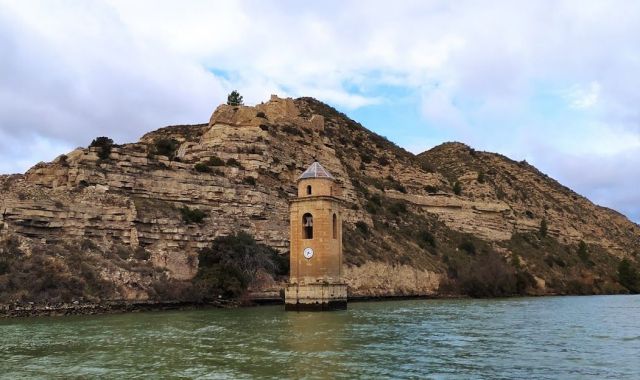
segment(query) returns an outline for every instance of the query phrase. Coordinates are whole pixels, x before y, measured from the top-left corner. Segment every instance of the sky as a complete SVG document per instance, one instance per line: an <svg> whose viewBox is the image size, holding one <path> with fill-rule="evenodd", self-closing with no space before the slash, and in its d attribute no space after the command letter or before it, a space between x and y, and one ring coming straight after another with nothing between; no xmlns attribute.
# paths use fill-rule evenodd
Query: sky
<svg viewBox="0 0 640 380"><path fill-rule="evenodd" d="M0 174L23 172L39 161L48 161L79 146L87 146L95 136L109 136L119 143L136 141L144 133L168 125L205 122L233 88L240 91L247 105L266 101L271 94L294 97L311 96L332 105L369 128L416 154L447 141L460 141L477 149L501 153L519 161L524 159L552 177L600 205L613 208L640 223L640 1L526 1L402 1L218 1L0 0Z"/></svg>

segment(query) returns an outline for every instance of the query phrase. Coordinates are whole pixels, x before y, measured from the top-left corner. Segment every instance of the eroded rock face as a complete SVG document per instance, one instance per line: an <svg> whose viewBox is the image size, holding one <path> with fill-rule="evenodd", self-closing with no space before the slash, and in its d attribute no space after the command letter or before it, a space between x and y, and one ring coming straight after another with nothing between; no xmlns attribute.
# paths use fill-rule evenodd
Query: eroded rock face
<svg viewBox="0 0 640 380"><path fill-rule="evenodd" d="M348 285L349 292L349 296L366 297L411 296L431 296L437 294L440 286L442 274L426 270L422 270L408 265L396 265L380 262L371 261L359 266L346 266L343 277Z"/></svg>
<svg viewBox="0 0 640 380"><path fill-rule="evenodd" d="M344 207L344 220L352 234L360 234L345 251L348 264L344 272L352 294L366 296L435 294L449 267L444 258L448 248L457 251L455 237L447 231L465 232L496 245L509 240L517 232L537 231L542 217L549 221L549 233L565 244L576 244L581 240L598 245L615 257L632 257L635 248L640 252L640 228L621 215L595 205L530 168L496 155L479 152L469 159L469 148L461 144L448 144L416 157L315 100L304 98L295 100L272 97L270 101L253 107L220 105L213 113L208 124L168 127L144 135L138 143L113 146L108 159L99 159L97 147L79 148L48 163L39 163L23 175L0 176L0 240L18 237L26 253L34 243L54 244L89 241L105 255L125 247L135 253L100 271L105 279L117 285L113 298L143 300L153 295L153 284L164 279L188 280L197 273L197 252L218 236L247 230L259 241L284 252L288 250L288 200L295 196L295 178L316 158L339 180ZM439 243L428 249L415 238L419 231L437 226ZM202 223L186 224L181 215L181 208L199 209L207 213ZM157 142L172 139L177 143L170 157L158 153ZM379 250L373 253L358 249L357 245L369 239ZM424 217L431 227L415 222L406 234L412 215ZM462 183L462 193L456 196L451 189L454 181ZM404 208L387 208L392 200L405 204ZM544 284L534 264L526 266ZM273 292L274 283L261 279ZM515 253L503 248L505 258ZM486 178L478 181L480 170Z"/></svg>
<svg viewBox="0 0 640 380"><path fill-rule="evenodd" d="M441 201L419 200L428 210L440 214L447 225L453 228L476 234L490 240L507 240L516 232L534 232L539 230L542 219L547 220L550 234L565 244L576 244L581 241L602 246L618 257L625 257L640 249L640 227L613 210L598 206L555 181L525 162L516 162L497 154L476 151L460 143L446 143L418 156L425 162L429 162L451 178L457 178L462 188L462 196L448 196L444 207Z"/></svg>

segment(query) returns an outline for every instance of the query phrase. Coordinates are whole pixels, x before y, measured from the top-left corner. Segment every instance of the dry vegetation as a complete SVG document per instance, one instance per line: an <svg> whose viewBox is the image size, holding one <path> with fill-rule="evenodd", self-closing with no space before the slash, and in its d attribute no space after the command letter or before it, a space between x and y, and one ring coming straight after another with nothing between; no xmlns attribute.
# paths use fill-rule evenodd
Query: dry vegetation
<svg viewBox="0 0 640 380"><path fill-rule="evenodd" d="M294 179L317 153L338 169L345 192L344 248L346 264L357 267L372 261L405 266L447 275L440 292L480 297L525 294L590 294L640 292L638 228L612 211L599 208L526 163L490 153L476 151L460 143L447 143L415 156L330 107L309 97L294 100L302 118L309 120L313 114L324 116L324 126L318 130L294 119L278 118L261 111L254 113L259 120L245 136L234 129L220 132L221 139L177 157L180 145L194 147L207 131L208 124L167 127L143 136L140 143L117 146L107 137L96 139L90 151L72 153L51 164L38 164L45 174L0 176L0 189L31 214L15 214L0 221L0 302L67 302L75 300L95 301L125 297L127 291L161 300L185 300L202 301L212 297L239 297L260 270L277 277L286 273L287 260L246 234L215 237L243 229L286 251L286 200L295 195ZM463 233L412 200L411 196L503 204L512 221L520 224L510 239L485 239L476 234ZM196 258L200 264L194 280L174 281L157 259L161 255L173 256L173 268L195 270ZM68 238L53 216L64 212L68 228L87 238ZM110 215L110 225L92 210L120 206L120 212ZM127 240L133 224L138 230L140 248L131 249ZM560 239L561 231L587 232L581 241ZM67 180L69 186L52 197L48 189ZM614 253L600 242L605 239L623 250ZM29 181L33 179L50 181L43 187ZM75 206L90 204L82 213ZM198 252L204 241L211 246ZM72 173L83 174L72 182ZM106 187L101 194L95 185Z"/></svg>

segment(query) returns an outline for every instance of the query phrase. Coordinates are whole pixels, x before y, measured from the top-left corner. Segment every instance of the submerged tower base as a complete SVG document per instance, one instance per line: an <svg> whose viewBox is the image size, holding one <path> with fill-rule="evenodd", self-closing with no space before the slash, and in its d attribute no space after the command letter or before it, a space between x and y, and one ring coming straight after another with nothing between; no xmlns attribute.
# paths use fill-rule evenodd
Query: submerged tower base
<svg viewBox="0 0 640 380"><path fill-rule="evenodd" d="M347 310L347 285L343 283L333 283L301 284L293 283L287 285L285 292L285 311L316 311L343 310Z"/></svg>

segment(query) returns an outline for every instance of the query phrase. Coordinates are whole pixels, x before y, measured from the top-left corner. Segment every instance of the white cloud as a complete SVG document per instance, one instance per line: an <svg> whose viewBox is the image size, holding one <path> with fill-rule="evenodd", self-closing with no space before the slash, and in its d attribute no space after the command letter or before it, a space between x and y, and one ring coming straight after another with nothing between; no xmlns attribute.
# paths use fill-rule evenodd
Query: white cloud
<svg viewBox="0 0 640 380"><path fill-rule="evenodd" d="M509 150L528 157L540 154L531 148L553 139L553 147L568 154L594 151L613 157L625 149L633 149L640 133L640 73L640 2L576 1L404 1L393 5L386 1L338 1L306 2L255 1L222 2L196 1L54 0L49 2L0 0L0 133L24 145L35 137L55 141L51 149L87 144L96 135L108 135L119 141L130 141L149 130L168 124L205 121L230 89L239 89L249 103L264 101L272 93L293 96L314 96L346 109L392 104L377 88L397 85L416 95L426 127L424 141L433 141L432 127L446 140L461 139L485 149ZM1 171L23 170L6 153L0 152Z"/></svg>
<svg viewBox="0 0 640 380"><path fill-rule="evenodd" d="M588 86L584 86L576 85L567 91L566 96L569 103L570 107L578 109L585 109L594 107L597 104L600 93L600 85L597 81L592 81Z"/></svg>
<svg viewBox="0 0 640 380"><path fill-rule="evenodd" d="M613 154L601 154L595 153L573 154L563 152L547 147L540 147L536 160L539 165L548 168L547 173L562 183L571 183L574 189L583 194L588 194L591 200L598 204L618 210L623 210L627 215L635 220L640 220L640 194L637 190L640 178L640 145L634 148L622 150Z"/></svg>
<svg viewBox="0 0 640 380"><path fill-rule="evenodd" d="M36 133L44 137L65 140L74 145L85 144L98 134L107 134L119 141L132 140L148 130L170 123L198 122L206 120L214 105L223 99L225 92L224 83L211 74L199 64L148 44L140 43L121 22L112 8L96 3L79 2L73 7L65 8L56 3L47 3L29 7L17 2L4 7L0 15L0 45L4 54L1 66L0 99L4 100L0 120L0 129L16 137L25 133Z"/></svg>
<svg viewBox="0 0 640 380"><path fill-rule="evenodd" d="M62 153L71 151L73 147L64 142L54 140L34 134L28 133L24 136L17 138L7 134L0 130L0 151L2 151L2 160L0 160L0 172L5 173L24 172L36 163L50 161Z"/></svg>
<svg viewBox="0 0 640 380"><path fill-rule="evenodd" d="M467 127L467 124L465 120L461 109L456 106L454 96L454 89L449 84L437 84L424 90L422 100L422 114L430 123L432 127L450 127L460 129Z"/></svg>

